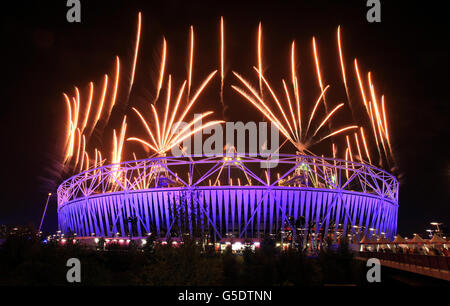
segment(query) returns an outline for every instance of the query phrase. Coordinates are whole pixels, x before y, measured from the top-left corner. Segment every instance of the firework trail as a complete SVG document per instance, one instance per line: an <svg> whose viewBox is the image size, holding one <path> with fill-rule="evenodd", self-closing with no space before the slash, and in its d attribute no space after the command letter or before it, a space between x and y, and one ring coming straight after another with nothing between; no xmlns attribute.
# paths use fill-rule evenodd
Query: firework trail
<svg viewBox="0 0 450 306"><path fill-rule="evenodd" d="M84 171L89 169L89 164L90 164L89 160L89 156L87 152L84 152L85 160L86 160L86 164L85 169L80 169L80 172Z"/></svg>
<svg viewBox="0 0 450 306"><path fill-rule="evenodd" d="M114 164L119 164L122 160L122 154L123 150L126 131L127 125L126 120L126 116L124 116L121 127L120 131L120 135L119 133L118 137L115 129L113 129L113 144L112 157L111 162Z"/></svg>
<svg viewBox="0 0 450 306"><path fill-rule="evenodd" d="M361 77L360 76L357 60L355 57L354 64L355 70L357 77L360 90L362 99L364 104L365 110L366 108L367 113L369 112L368 105L365 94L364 89L364 88Z"/></svg>
<svg viewBox="0 0 450 306"><path fill-rule="evenodd" d="M86 153L85 155L86 141L85 137L83 134L82 143L81 159L79 171L82 171L85 157Z"/></svg>
<svg viewBox="0 0 450 306"><path fill-rule="evenodd" d="M353 154L351 148L350 141L348 135L346 135L346 139L348 151L349 153L350 159L353 163ZM352 166L354 170L354 166L352 162Z"/></svg>
<svg viewBox="0 0 450 306"><path fill-rule="evenodd" d="M155 97L154 104L156 104L156 101L159 99L160 91L161 90L164 78L165 67L166 63L166 58L167 46L165 38L163 37L162 55L160 67L160 73L158 82L157 87L156 95Z"/></svg>
<svg viewBox="0 0 450 306"><path fill-rule="evenodd" d="M291 47L291 70L292 80L291 78L293 89L294 87L294 93L298 118L298 129L297 126L297 122L294 117L292 117L296 130L297 133L302 134L302 124L301 115L299 87L298 80L296 73L295 49L295 41L293 41ZM289 92L285 84L285 82L283 82L285 91L289 104L291 114L293 115L292 106L290 101Z"/></svg>
<svg viewBox="0 0 450 306"><path fill-rule="evenodd" d="M324 91L324 87L322 79L321 70L320 68L319 57L317 49L315 37L313 35L312 42L313 52L314 56L316 71L319 86L322 92ZM324 95L323 97L325 114L326 113L328 113L328 105L326 100L326 96ZM331 121L328 121L328 130L331 131ZM332 139L332 144L333 146L334 142Z"/></svg>
<svg viewBox="0 0 450 306"><path fill-rule="evenodd" d="M258 31L257 49L258 69L260 71L259 76L259 85L260 95L262 98L263 94L262 77L262 32L262 26L261 22L259 22Z"/></svg>
<svg viewBox="0 0 450 306"><path fill-rule="evenodd" d="M194 30L192 25L190 28L190 38L189 51L189 63L188 82L188 86L187 95L188 101L190 97L190 93L192 82L193 63L194 59Z"/></svg>
<svg viewBox="0 0 450 306"><path fill-rule="evenodd" d="M340 64L342 75L342 79L345 89L347 101L349 105L349 107L351 111L353 121L355 121L355 118L353 109L349 93L347 82L345 69L344 58L341 43L341 35L340 26L338 26L337 31L337 39L338 49Z"/></svg>
<svg viewBox="0 0 450 306"><path fill-rule="evenodd" d="M364 146L367 158L368 158L370 164L372 164L372 162L369 151L367 145L365 138L364 130L363 127L360 127L361 136L363 141Z"/></svg>
<svg viewBox="0 0 450 306"><path fill-rule="evenodd" d="M107 114L106 121L107 123L109 120L109 116L110 118L111 113L116 101L118 89L120 73L120 61L118 56L116 56L116 72L115 77L113 94L111 100L110 106Z"/></svg>
<svg viewBox="0 0 450 306"><path fill-rule="evenodd" d="M385 135L392 158L394 159L394 155L392 150L390 142L389 131L387 121L385 108L385 104L384 95L382 95L382 110L384 129Z"/></svg>
<svg viewBox="0 0 450 306"><path fill-rule="evenodd" d="M139 48L141 32L141 20L142 22L141 16L141 12L139 12L138 15L138 23L136 36L136 40L135 49L131 74L130 87L129 85L128 95L130 94L134 83L135 74L137 61Z"/></svg>
<svg viewBox="0 0 450 306"><path fill-rule="evenodd" d="M120 178L121 176L119 163L122 161L122 155L124 144L125 136L127 125L126 120L126 116L124 116L121 128L120 133L118 136L115 129L113 131L113 146L111 162L115 165L112 168L113 175L112 180L117 182Z"/></svg>
<svg viewBox="0 0 450 306"><path fill-rule="evenodd" d="M77 165L81 165L80 160L84 162L85 156L85 152L81 152L82 145L79 140L85 137L85 147L93 131L102 117L105 116L105 122L107 123L112 110L116 102L118 90L120 74L120 62L119 57L116 57L116 70L113 90L111 96L111 100L109 106L105 106L106 102L106 97L109 96L108 90L109 79L107 73L104 76L103 88L98 102L94 97L95 87L93 82L89 82L89 93L86 107L83 106L80 90L75 86L75 97L69 97L65 92L63 95L67 109L67 127L65 145L66 149L64 155L63 164L68 165L75 157L73 169L77 169ZM98 106L96 112L92 115L94 105ZM85 116L82 118L82 112ZM75 155L75 150L77 150Z"/></svg>
<svg viewBox="0 0 450 306"><path fill-rule="evenodd" d="M347 147L345 151L345 171L347 180L349 179L348 164L348 162L347 162L349 158L348 159L349 152L349 148Z"/></svg>
<svg viewBox="0 0 450 306"><path fill-rule="evenodd" d="M290 80L280 79L280 94L263 73L262 25L260 21L258 25L257 42L257 64L254 68L258 84L255 89L248 80L233 70L233 74L240 83L230 87L263 114L266 118L274 123L282 134L301 152L311 153L310 147L334 136L353 131L354 141L346 134L345 159L353 161L355 157L362 162L372 163L372 155L369 149L371 139L375 141L380 161L385 157L388 163L390 159L394 161L388 124L387 113L384 95L378 95L370 72L367 73L367 80L363 79L356 59L354 59L354 68L364 109L371 127L370 135L366 135L363 127L352 124L333 130L330 123L343 108L344 103L329 105L326 96L331 86L324 83L319 60L319 53L315 37L312 38L312 48L316 75L320 90L310 112L305 112L300 95L299 77L297 73L296 52L296 43L292 41L290 52ZM167 42L163 36L159 73L154 100L149 104L151 115L148 121L136 108L132 108L141 122L147 135L147 139L133 137L125 138L127 124L125 115L119 134L113 129L113 136L111 161L113 164L122 162L125 140L138 142L158 155L164 155L175 146L203 129L224 122L219 120L209 121L197 127L196 123L214 113L210 111L205 111L182 127L180 125L216 74L220 74L220 102L224 108L225 48L224 17L220 17L220 66L218 71L211 72L194 92L193 81L195 39L193 25L189 29L188 68L187 79L176 89L172 76L165 77L167 56ZM76 86L73 97L63 93L67 111L65 150L63 163L81 171L90 167L87 149L90 136L102 118L107 122L117 101L121 70L119 56L115 57L115 76L109 80L108 74L104 75L102 88L96 98L94 82L90 82L86 102L81 100L84 96ZM353 107L351 103L341 38L341 27L337 27L337 43L342 81L345 88L347 101L353 117ZM139 50L142 22L142 17L139 11L136 35L136 40L131 70L131 79L128 91L127 102L135 82L135 75ZM100 150L95 148L94 152L93 167L104 164ZM165 105L158 109L156 105L164 84L166 90ZM337 157L338 148L332 140L333 157ZM322 102L324 111L320 110Z"/></svg>
<svg viewBox="0 0 450 306"><path fill-rule="evenodd" d="M65 99L67 110L67 125L65 147L67 148L66 153L64 157L64 162L66 162L70 155L71 148L72 143L71 138L72 140L72 109L70 101L66 94L64 93L63 95Z"/></svg>
<svg viewBox="0 0 450 306"><path fill-rule="evenodd" d="M315 63L317 77L320 89L322 93L324 91L324 87L322 79L321 71L320 66L318 52L317 50L315 37L313 37L312 40L313 51ZM327 104L325 94L323 98L324 102L324 107L326 114L328 111L328 106Z"/></svg>
<svg viewBox="0 0 450 306"><path fill-rule="evenodd" d="M108 75L105 74L104 77L103 88L101 96L100 102L95 119L93 125L92 129L95 127L99 120L101 116L103 110L106 94L108 87ZM91 131L90 135L92 133Z"/></svg>
<svg viewBox="0 0 450 306"><path fill-rule="evenodd" d="M224 45L225 41L224 34L225 36L224 29L224 24L223 17L221 17L220 22L220 75L221 79L220 90L220 101L222 105L222 109L224 106L223 94L224 82L224 67L225 47Z"/></svg>
<svg viewBox="0 0 450 306"><path fill-rule="evenodd" d="M380 124L380 117L378 109L378 105L376 96L374 86L371 79L371 74L369 71L368 76L371 96L372 98L372 111L374 115L374 123L376 119L377 127L377 129L379 133L379 138L383 148L386 153L386 151L384 141L382 135L383 135Z"/></svg>
<svg viewBox="0 0 450 306"><path fill-rule="evenodd" d="M356 133L354 133L355 142L357 147L358 155L359 153L358 157L361 162L363 162L363 158L361 152L360 146L358 138L358 134Z"/></svg>
<svg viewBox="0 0 450 306"><path fill-rule="evenodd" d="M90 113L92 102L94 90L94 86L93 82L90 82L89 84L90 88L90 92L88 102L88 106L85 115L81 131L83 132L87 125L88 120Z"/></svg>
<svg viewBox="0 0 450 306"><path fill-rule="evenodd" d="M80 151L81 138L80 129L78 128L76 129L77 135L76 134L78 142L76 158L74 166L74 168L76 168L78 163Z"/></svg>
<svg viewBox="0 0 450 306"><path fill-rule="evenodd" d="M361 77L357 59L354 60L354 65L362 100L370 123L376 145L380 163L381 165L383 160L382 149L387 162L389 164L391 159L395 164L395 161L390 142L389 133L386 117L386 112L385 108L384 95L381 96L381 111L376 96L375 88L370 71L367 75L368 77L369 97L372 99L369 101L365 93L364 81ZM369 159L370 164L371 163L368 150L365 145L366 150L366 154ZM385 139L386 140L389 150L388 152L386 149ZM361 135L365 141L365 137L361 129Z"/></svg>

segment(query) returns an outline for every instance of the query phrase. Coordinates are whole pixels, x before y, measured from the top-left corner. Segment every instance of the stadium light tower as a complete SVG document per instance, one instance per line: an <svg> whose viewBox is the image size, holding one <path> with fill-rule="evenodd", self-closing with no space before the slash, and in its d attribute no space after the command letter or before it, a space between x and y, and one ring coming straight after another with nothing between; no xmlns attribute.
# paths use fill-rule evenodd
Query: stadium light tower
<svg viewBox="0 0 450 306"><path fill-rule="evenodd" d="M45 216L46 211L48 206L49 200L52 194L53 193L48 193L48 197L47 198L46 203L43 214L41 220L40 225L38 230L38 234L41 230L41 226L42 227L43 220Z"/></svg>

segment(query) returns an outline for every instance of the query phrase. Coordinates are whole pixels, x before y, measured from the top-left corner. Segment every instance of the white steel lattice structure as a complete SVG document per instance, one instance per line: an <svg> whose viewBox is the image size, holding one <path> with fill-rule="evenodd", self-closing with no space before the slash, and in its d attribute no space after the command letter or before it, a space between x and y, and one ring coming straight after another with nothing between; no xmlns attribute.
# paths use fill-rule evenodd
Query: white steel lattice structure
<svg viewBox="0 0 450 306"><path fill-rule="evenodd" d="M175 236L186 232L192 235L208 234L218 240L230 233L235 237L259 237L268 233L276 234L286 226L290 227L295 235L296 227L293 223L301 218L304 222L302 229L309 228L323 233L358 234L384 234L390 239L396 234L397 224L399 183L395 177L384 171L366 164L336 159L302 155L279 154L276 167L265 169L260 166L268 159L236 155L225 156L207 156L159 157L104 166L77 174L62 183L58 189L58 216L60 230L67 235L74 233L85 236L144 236L151 231L161 237Z"/></svg>

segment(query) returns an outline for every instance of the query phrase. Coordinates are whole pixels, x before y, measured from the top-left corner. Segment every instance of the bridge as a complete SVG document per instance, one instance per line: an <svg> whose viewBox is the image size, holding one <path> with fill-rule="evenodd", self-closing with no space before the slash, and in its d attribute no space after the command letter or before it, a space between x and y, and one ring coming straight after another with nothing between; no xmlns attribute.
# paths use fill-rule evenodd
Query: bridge
<svg viewBox="0 0 450 306"><path fill-rule="evenodd" d="M392 253L376 252L359 252L355 258L359 260L366 261L370 258L378 258L383 266L384 266L401 270L415 273L423 275L448 281L450 281L450 256L438 256L430 255L410 254Z"/></svg>

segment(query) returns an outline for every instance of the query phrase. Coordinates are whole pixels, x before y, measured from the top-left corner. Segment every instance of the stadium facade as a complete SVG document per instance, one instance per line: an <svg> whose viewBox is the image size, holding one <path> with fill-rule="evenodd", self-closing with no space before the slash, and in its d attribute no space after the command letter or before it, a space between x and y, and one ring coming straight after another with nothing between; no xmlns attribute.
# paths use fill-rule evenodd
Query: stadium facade
<svg viewBox="0 0 450 306"><path fill-rule="evenodd" d="M59 228L65 235L113 237L143 237L151 233L156 234L159 238L180 237L186 233L194 237L208 237L217 241L227 237L260 239L268 234L276 235L287 230L298 236L306 232L329 237L382 234L391 240L396 235L398 208L398 181L394 176L370 165L343 160L304 155L280 154L277 159L278 167L263 169L261 165L268 162L266 158L235 155L226 156L207 156L159 157L107 165L80 173L63 182L58 189L58 214Z"/></svg>

